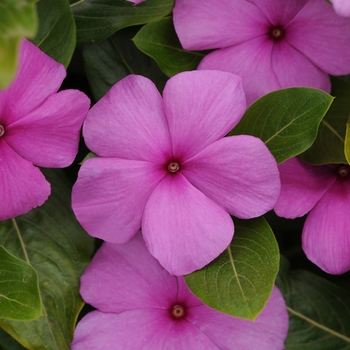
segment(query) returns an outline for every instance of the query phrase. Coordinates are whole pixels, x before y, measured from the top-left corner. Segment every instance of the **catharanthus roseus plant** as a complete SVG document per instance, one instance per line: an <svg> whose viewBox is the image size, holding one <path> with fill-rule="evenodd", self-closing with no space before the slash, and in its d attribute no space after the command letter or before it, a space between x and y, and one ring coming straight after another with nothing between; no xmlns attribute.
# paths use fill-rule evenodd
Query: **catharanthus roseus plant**
<svg viewBox="0 0 350 350"><path fill-rule="evenodd" d="M66 74L64 66L51 58L34 45L25 39L21 44L19 69L13 82L8 88L0 91L0 180L1 184L0 199L0 220L11 218L27 212L35 207L42 205L50 195L50 185L37 167L59 168L66 167L72 163L77 153L81 126L90 106L90 101L84 93L76 90L68 90L57 92Z"/></svg>
<svg viewBox="0 0 350 350"><path fill-rule="evenodd" d="M84 123L83 134L87 147L99 157L86 160L82 166L72 194L72 205L77 218L88 233L109 242L124 243L131 239L142 226L143 236L150 251L168 271L176 275L186 274L203 267L219 255L231 242L235 230L229 214L246 219L260 216L273 208L279 195L280 187L279 175L275 159L260 139L247 135L224 137L240 120L245 110L245 99L240 78L230 73L215 71L193 71L181 73L169 79L161 96L153 83L144 77L131 75L114 85L108 93L92 107Z"/></svg>
<svg viewBox="0 0 350 350"><path fill-rule="evenodd" d="M280 216L288 218L296 218L309 213L305 222L302 234L302 248L309 259L325 271L334 274L340 274L350 270L350 166L341 164L314 166L296 158L292 158L279 165L281 176L281 194L274 211Z"/></svg>
<svg viewBox="0 0 350 350"><path fill-rule="evenodd" d="M148 252L140 233L129 242L123 245L108 243L103 244L82 276L80 292L85 301L98 309L86 315L78 324L71 346L72 350L99 349L204 349L279 350L284 348L283 344L288 328L288 317L284 301L278 289L274 287L271 296L264 309L253 322L233 317L210 308L193 295L185 283L184 278L170 275Z"/></svg>
<svg viewBox="0 0 350 350"><path fill-rule="evenodd" d="M182 46L188 50L199 50L218 49L205 56L199 65L198 69L215 69L227 71L237 74L243 78L243 83L248 105L266 93L286 87L303 86L318 88L330 93L330 82L328 74L335 75L342 75L350 73L350 51L347 46L350 41L350 20L337 16L331 5L324 0L212 0L199 2L194 0L176 0L174 10L174 25Z"/></svg>

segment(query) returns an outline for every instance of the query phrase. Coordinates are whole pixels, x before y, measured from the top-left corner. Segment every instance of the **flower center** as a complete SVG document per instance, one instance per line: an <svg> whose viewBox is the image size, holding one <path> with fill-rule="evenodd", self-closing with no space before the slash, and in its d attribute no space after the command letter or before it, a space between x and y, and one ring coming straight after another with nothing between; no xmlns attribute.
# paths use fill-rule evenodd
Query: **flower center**
<svg viewBox="0 0 350 350"><path fill-rule="evenodd" d="M5 133L5 129L0 123L0 137L2 137Z"/></svg>
<svg viewBox="0 0 350 350"><path fill-rule="evenodd" d="M348 165L340 165L339 167L338 165L337 172L338 176L342 178L346 178L350 176L350 166Z"/></svg>
<svg viewBox="0 0 350 350"><path fill-rule="evenodd" d="M174 305L171 311L171 314L173 318L178 319L184 318L186 314L185 308L181 305L178 304Z"/></svg>
<svg viewBox="0 0 350 350"><path fill-rule="evenodd" d="M168 171L172 173L174 173L178 171L179 171L180 167L179 163L175 161L173 161L169 163L167 167Z"/></svg>
<svg viewBox="0 0 350 350"><path fill-rule="evenodd" d="M275 27L271 27L270 32L270 37L275 40L279 40L282 39L285 33L285 31L283 27L277 26Z"/></svg>

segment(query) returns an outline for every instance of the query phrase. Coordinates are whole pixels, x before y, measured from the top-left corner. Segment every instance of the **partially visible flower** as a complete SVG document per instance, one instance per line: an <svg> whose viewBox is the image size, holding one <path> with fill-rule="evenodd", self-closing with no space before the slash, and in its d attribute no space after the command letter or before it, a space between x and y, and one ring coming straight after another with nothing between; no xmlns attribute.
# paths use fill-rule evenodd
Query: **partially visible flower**
<svg viewBox="0 0 350 350"><path fill-rule="evenodd" d="M348 0L331 0L332 3L335 11L338 15L345 17L350 17L350 1Z"/></svg>
<svg viewBox="0 0 350 350"><path fill-rule="evenodd" d="M304 225L302 235L302 247L308 259L328 273L335 274L340 274L350 270L350 165L327 165L317 166L309 164L296 158L292 158L279 165L281 176L281 195L275 207L276 214L286 218L292 218L300 217L309 212Z"/></svg>
<svg viewBox="0 0 350 350"><path fill-rule="evenodd" d="M82 276L80 292L84 300L98 309L88 314L78 323L71 346L72 350L122 349L126 350L143 349L162 350L160 349L179 350L200 349L281 350L288 331L288 316L283 298L275 286L266 306L254 322L233 317L210 308L192 294L185 282L184 278L171 275L148 253L140 232L133 240L123 245L108 243L103 244Z"/></svg>
<svg viewBox="0 0 350 350"><path fill-rule="evenodd" d="M202 69L216 69L232 72L242 77L248 105L266 93L283 88L298 86L314 87L330 92L330 80L328 75L342 75L350 73L350 20L337 16L330 4L323 0L209 0L205 1L189 0L176 0L173 12L174 25L182 46L188 50L196 50L219 49L206 55L197 68Z"/></svg>
<svg viewBox="0 0 350 350"><path fill-rule="evenodd" d="M135 5L143 2L147 0L126 0L126 1L134 3Z"/></svg>
<svg viewBox="0 0 350 350"><path fill-rule="evenodd" d="M61 168L70 165L73 161L77 153L81 126L90 106L90 100L82 92L74 90L67 90L56 93L65 77L66 73L63 65L55 61L44 53L37 47L25 39L21 44L19 63L19 69L13 82L7 89L0 91L0 220L8 219L25 213L35 207L44 204L50 193L50 185L37 167Z"/></svg>
<svg viewBox="0 0 350 350"><path fill-rule="evenodd" d="M245 99L240 78L230 73L217 71L194 71L181 73L168 80L162 98L154 84L149 79L131 74L113 86L110 91L93 106L84 122L83 135L88 148L100 157L85 160L80 170L72 195L72 206L77 218L89 234L112 243L124 243L131 239L142 226L143 235L150 253L173 275L183 275L201 268L219 255L231 242L234 230L231 214L241 218L257 217L272 209L278 199L280 187L279 175L275 159L261 140L247 135L224 137L239 121L245 110Z"/></svg>

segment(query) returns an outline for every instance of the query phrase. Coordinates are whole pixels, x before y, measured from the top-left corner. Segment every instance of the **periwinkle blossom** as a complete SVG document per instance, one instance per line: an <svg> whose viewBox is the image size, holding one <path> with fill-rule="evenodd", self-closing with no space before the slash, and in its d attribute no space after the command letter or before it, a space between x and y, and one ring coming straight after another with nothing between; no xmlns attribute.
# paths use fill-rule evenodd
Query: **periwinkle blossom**
<svg viewBox="0 0 350 350"><path fill-rule="evenodd" d="M99 156L85 161L80 170L72 195L72 206L77 218L89 234L112 243L124 243L130 240L142 226L143 235L149 250L169 272L175 275L183 275L201 268L219 255L231 242L234 231L233 222L229 214L246 219L259 216L272 209L278 199L280 188L279 174L275 159L260 139L246 135L223 137L240 121L246 106L240 77L227 72L213 71L192 71L178 74L168 80L161 96L152 81L141 76L130 75L113 86L108 93L92 107L83 125L83 135L88 148Z"/></svg>
<svg viewBox="0 0 350 350"><path fill-rule="evenodd" d="M136 5L145 1L147 0L126 0L126 1L134 3Z"/></svg>
<svg viewBox="0 0 350 350"><path fill-rule="evenodd" d="M324 165L318 166L309 164L296 158L292 158L279 165L281 176L281 195L275 207L276 214L283 217L292 219L309 213L305 222L302 233L302 247L308 259L328 273L335 274L340 274L350 270L350 166L341 164L335 165Z"/></svg>
<svg viewBox="0 0 350 350"><path fill-rule="evenodd" d="M86 95L76 90L66 90L57 93L66 74L64 66L54 60L29 41L23 40L21 44L18 71L15 78L9 87L0 91L0 181L1 185L0 196L0 220L5 220L23 214L44 203L50 194L50 185L41 172L37 167L59 168L66 167L72 163L77 153L82 124L90 106L90 101Z"/></svg>
<svg viewBox="0 0 350 350"><path fill-rule="evenodd" d="M164 350L176 350L200 349L281 350L288 331L288 316L283 298L279 291L275 286L265 307L254 322L233 317L210 308L197 298L188 288L183 277L171 276L148 252L140 232L129 242L123 245L106 243L98 250L91 263L81 277L80 293L85 301L97 309L89 313L78 323L71 346L71 350L123 349L127 350L140 349Z"/></svg>
<svg viewBox="0 0 350 350"><path fill-rule="evenodd" d="M197 69L216 69L232 72L242 77L248 105L266 93L283 88L298 86L315 87L330 93L330 80L328 75L342 75L350 73L350 20L337 16L331 5L324 0L209 0L205 1L189 0L176 0L173 15L175 29L182 45L187 50L200 50L217 49L205 56Z"/></svg>
<svg viewBox="0 0 350 350"><path fill-rule="evenodd" d="M331 0L332 5L333 3L334 10L339 16L348 17L350 17L350 1L348 0Z"/></svg>

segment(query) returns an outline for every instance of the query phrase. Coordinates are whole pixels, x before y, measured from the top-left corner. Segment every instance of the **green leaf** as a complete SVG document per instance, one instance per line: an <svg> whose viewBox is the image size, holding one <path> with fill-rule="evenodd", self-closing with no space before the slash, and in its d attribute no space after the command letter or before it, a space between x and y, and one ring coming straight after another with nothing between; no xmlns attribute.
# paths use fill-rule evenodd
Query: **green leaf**
<svg viewBox="0 0 350 350"><path fill-rule="evenodd" d="M281 291L286 302L290 318L289 323L289 333L285 343L286 350L299 350L350 349L350 295L348 291L337 286L309 272L301 270L291 271L284 258L281 262L281 270L276 280L276 284Z"/></svg>
<svg viewBox="0 0 350 350"><path fill-rule="evenodd" d="M74 51L76 43L76 29L73 15L67 0L39 0L37 4L37 8L39 19L39 26L38 33L32 41L42 50L52 58L68 67Z"/></svg>
<svg viewBox="0 0 350 350"><path fill-rule="evenodd" d="M83 48L82 51L85 69L90 88L95 99L98 100L117 82L129 74L139 74L150 78L157 86L159 90L163 90L167 77L161 71L153 59L139 51L131 40L134 36L138 29L137 27L130 27L119 31L107 40Z"/></svg>
<svg viewBox="0 0 350 350"><path fill-rule="evenodd" d="M344 153L348 164L350 164L350 115L346 124L346 132L344 144Z"/></svg>
<svg viewBox="0 0 350 350"><path fill-rule="evenodd" d="M80 1L76 0L71 5L77 27L77 39L78 45L88 45L98 41L104 40L117 31L123 28L140 24L144 24L161 18L171 13L174 4L174 0L148 0L137 5L125 0L90 0Z"/></svg>
<svg viewBox="0 0 350 350"><path fill-rule="evenodd" d="M199 52L193 52L184 50L181 45L174 28L172 18L168 17L149 23L142 27L133 40L135 44L140 50L154 59L165 74L170 77L182 71L195 70L201 60L204 56L204 54Z"/></svg>
<svg viewBox="0 0 350 350"><path fill-rule="evenodd" d="M25 350L25 348L21 345L13 338L10 335L0 328L0 349L3 350Z"/></svg>
<svg viewBox="0 0 350 350"><path fill-rule="evenodd" d="M37 17L34 4L35 0L24 0L20 1L8 0L0 0L0 70L0 89L6 88L11 82L15 75L17 69L19 48L22 37L33 38L37 29Z"/></svg>
<svg viewBox="0 0 350 350"><path fill-rule="evenodd" d="M31 320L40 316L42 312L40 295L38 287L38 278L35 270L27 263L9 253L4 247L0 246L0 318L5 318L15 320Z"/></svg>
<svg viewBox="0 0 350 350"><path fill-rule="evenodd" d="M331 96L320 90L309 88L290 88L272 92L262 97L250 106L237 126L231 131L230 135L245 134L256 136L263 140L271 152L275 157L278 163L280 163L303 152L312 145L316 137L319 124L329 108L333 100Z"/></svg>
<svg viewBox="0 0 350 350"><path fill-rule="evenodd" d="M36 320L24 322L0 319L0 326L21 344L28 349L54 349L61 350L70 349L69 344L72 340L76 319L84 303L79 295L79 280L80 276L88 264L94 248L93 244L94 240L86 234L76 220L70 208L70 186L67 181L62 170L45 170L45 175L51 183L52 193L49 199L44 205L33 210L26 214L11 220L0 222L0 242L6 249L19 258L28 262L37 272L39 279L39 289L41 294L43 315Z"/></svg>
<svg viewBox="0 0 350 350"><path fill-rule="evenodd" d="M350 112L350 84L343 80L336 78L332 78L332 95L336 97L324 119L321 123L317 137L311 148L301 155L301 158L310 163L315 164L346 163L346 158L344 152L344 145L346 130L346 125Z"/></svg>
<svg viewBox="0 0 350 350"><path fill-rule="evenodd" d="M265 305L271 293L279 267L279 250L274 234L264 218L260 217L252 220L241 220L234 217L235 233L231 244L220 256L204 268L184 277L190 289L195 294L206 304L213 308L234 316L246 319L254 320L258 315Z"/></svg>

